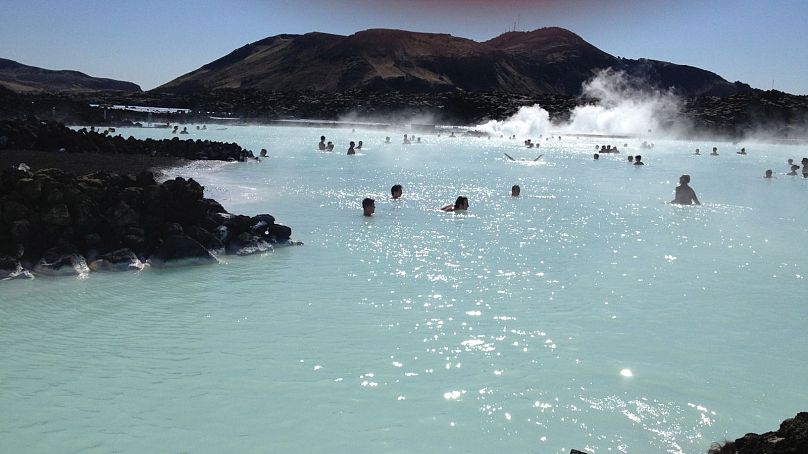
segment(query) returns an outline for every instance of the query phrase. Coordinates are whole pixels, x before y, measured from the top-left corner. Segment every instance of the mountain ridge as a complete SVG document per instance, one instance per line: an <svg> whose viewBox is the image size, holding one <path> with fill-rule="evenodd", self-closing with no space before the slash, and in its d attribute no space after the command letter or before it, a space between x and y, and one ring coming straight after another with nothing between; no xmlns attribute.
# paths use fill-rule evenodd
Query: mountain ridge
<svg viewBox="0 0 808 454"><path fill-rule="evenodd" d="M0 85L16 92L25 93L50 92L81 92L104 91L138 92L142 91L138 85L130 82L104 78L93 77L81 72L72 70L51 70L27 65L8 59L0 58Z"/></svg>
<svg viewBox="0 0 808 454"><path fill-rule="evenodd" d="M271 36L241 47L222 57L156 88L154 92L183 93L224 89L252 89L264 91L319 91L330 92L358 89L376 91L397 91L417 93L455 91L497 91L530 94L580 95L582 84L601 70L611 68L645 80L653 88L670 89L684 96L718 95L722 96L753 91L747 84L729 82L714 73L695 67L648 59L631 60L613 56L599 49L571 31L558 27L547 27L527 32L508 32L483 42L441 33L427 33L393 29L367 29L346 36L317 32Z"/></svg>

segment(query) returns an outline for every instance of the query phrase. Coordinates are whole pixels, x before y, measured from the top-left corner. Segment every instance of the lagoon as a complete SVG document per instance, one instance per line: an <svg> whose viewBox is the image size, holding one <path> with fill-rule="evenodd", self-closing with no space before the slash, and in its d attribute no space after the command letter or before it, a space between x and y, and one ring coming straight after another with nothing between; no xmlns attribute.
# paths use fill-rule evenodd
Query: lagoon
<svg viewBox="0 0 808 454"><path fill-rule="evenodd" d="M0 450L7 452L177 452L267 451L280 452L512 452L565 453L574 448L590 452L705 452L711 442L769 430L806 407L808 366L805 293L808 261L802 247L808 232L807 178L785 176L787 158L799 160L808 153L795 145L563 136L532 137L541 148L526 150L518 140L422 135L422 144L401 145L401 131L251 126L210 126L202 132L189 125L188 137L235 142L255 152L267 147L270 158L260 163L194 162L169 172L197 180L232 213L272 214L306 245L254 257L224 257L220 265L118 274L94 273L85 278L45 278L1 283L0 298ZM681 173L688 173L703 206L681 207L667 204ZM170 130L117 128L123 136L171 138ZM460 194L470 198L468 213L438 212ZM623 153L591 159L597 144L617 145ZM363 197L376 198L376 215L364 219L359 206ZM348 140L363 140L366 148L354 157L345 156ZM334 154L315 150L320 134L337 144ZM389 200L389 188L397 183L405 187L402 201ZM707 150L717 145L720 157L692 156L694 148ZM627 165L628 154L642 154L646 167ZM512 184L521 185L522 197L509 197ZM639 149L641 140L656 142L652 150ZM774 180L761 178L768 167L776 171ZM743 145L749 155L735 155Z"/></svg>

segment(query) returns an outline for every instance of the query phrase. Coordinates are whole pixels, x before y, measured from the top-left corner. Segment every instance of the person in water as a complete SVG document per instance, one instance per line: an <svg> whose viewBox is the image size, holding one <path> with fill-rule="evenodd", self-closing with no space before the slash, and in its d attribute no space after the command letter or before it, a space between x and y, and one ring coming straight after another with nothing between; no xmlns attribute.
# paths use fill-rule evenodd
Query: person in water
<svg viewBox="0 0 808 454"><path fill-rule="evenodd" d="M355 149L355 143L354 141L350 141L348 150L347 151L347 155L354 155L356 154Z"/></svg>
<svg viewBox="0 0 808 454"><path fill-rule="evenodd" d="M385 144L389 144L391 143L390 138L389 136L386 136L384 144L385 142Z"/></svg>
<svg viewBox="0 0 808 454"><path fill-rule="evenodd" d="M738 152L735 153L741 155L745 155L747 154L745 148L743 148Z"/></svg>
<svg viewBox="0 0 808 454"><path fill-rule="evenodd" d="M765 171L764 178L772 178L773 172L771 169L768 169Z"/></svg>
<svg viewBox="0 0 808 454"><path fill-rule="evenodd" d="M801 169L800 168L800 166L795 164L791 166L790 171L791 172L786 173L786 175L793 176L797 175L797 170Z"/></svg>
<svg viewBox="0 0 808 454"><path fill-rule="evenodd" d="M599 160L599 155L598 153L594 153L593 158L595 160Z"/></svg>
<svg viewBox="0 0 808 454"><path fill-rule="evenodd" d="M333 142L329 141L328 142L325 149L327 151L332 151L334 150L334 146Z"/></svg>
<svg viewBox="0 0 808 454"><path fill-rule="evenodd" d="M260 157L265 158L267 157L267 151L264 147L260 152Z"/></svg>
<svg viewBox="0 0 808 454"><path fill-rule="evenodd" d="M520 195L521 189L519 185L513 185L511 189L511 196L514 197L519 197Z"/></svg>
<svg viewBox="0 0 808 454"><path fill-rule="evenodd" d="M391 187L391 198L395 200L396 200L402 197L403 191L402 185L398 184L396 184Z"/></svg>
<svg viewBox="0 0 808 454"><path fill-rule="evenodd" d="M697 149L696 147L694 155L700 155L700 151L698 147Z"/></svg>
<svg viewBox="0 0 808 454"><path fill-rule="evenodd" d="M363 214L365 217L369 217L373 215L375 211L375 200L371 198L365 198L362 202Z"/></svg>
<svg viewBox="0 0 808 454"><path fill-rule="evenodd" d="M319 150L322 151L326 150L325 136L321 136L320 139L320 141L318 145Z"/></svg>
<svg viewBox="0 0 808 454"><path fill-rule="evenodd" d="M671 201L672 204L689 205L693 204L700 205L700 203L693 189L689 186L690 178L688 174L680 175L679 181L680 185L675 188L675 197L673 201Z"/></svg>
<svg viewBox="0 0 808 454"><path fill-rule="evenodd" d="M627 161L629 164L633 164L634 162L634 157L635 156L631 155L627 157Z"/></svg>
<svg viewBox="0 0 808 454"><path fill-rule="evenodd" d="M712 156L718 156L717 147L713 147L712 150L713 151L709 154Z"/></svg>
<svg viewBox="0 0 808 454"><path fill-rule="evenodd" d="M363 141L359 140L361 141L358 141L358 143L356 147L356 150L361 150L363 145Z"/></svg>
<svg viewBox="0 0 808 454"><path fill-rule="evenodd" d="M409 139L407 134L404 134L403 140L403 144L406 145L411 144L411 143L410 139Z"/></svg>
<svg viewBox="0 0 808 454"><path fill-rule="evenodd" d="M441 210L447 212L462 211L466 211L469 206L468 198L464 196L458 196L454 204L455 205L447 205L441 208Z"/></svg>
<svg viewBox="0 0 808 454"><path fill-rule="evenodd" d="M641 155L636 155L634 159L634 164L635 166L640 165L645 165L645 163L641 161L642 157Z"/></svg>

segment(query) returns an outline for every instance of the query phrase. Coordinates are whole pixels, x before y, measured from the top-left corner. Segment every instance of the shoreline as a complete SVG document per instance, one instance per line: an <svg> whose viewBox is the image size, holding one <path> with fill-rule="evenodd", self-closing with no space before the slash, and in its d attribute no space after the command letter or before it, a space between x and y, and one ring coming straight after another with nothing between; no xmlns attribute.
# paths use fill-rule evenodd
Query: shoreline
<svg viewBox="0 0 808 454"><path fill-rule="evenodd" d="M0 169L15 168L21 163L28 165L33 172L43 169L54 168L76 175L82 175L102 171L121 174L137 175L144 171L150 171L157 175L167 176L168 169L184 165L191 161L182 158L162 156L153 156L134 154L117 154L90 152L52 152L32 150L10 149L8 150L0 150Z"/></svg>

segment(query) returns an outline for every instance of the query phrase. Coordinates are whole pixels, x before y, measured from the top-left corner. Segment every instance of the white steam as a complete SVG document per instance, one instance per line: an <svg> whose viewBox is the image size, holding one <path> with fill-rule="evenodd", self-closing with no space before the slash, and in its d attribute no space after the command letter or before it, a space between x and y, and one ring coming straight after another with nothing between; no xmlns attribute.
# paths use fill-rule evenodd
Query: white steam
<svg viewBox="0 0 808 454"><path fill-rule="evenodd" d="M549 112L537 105L520 108L518 112L509 119L502 121L493 120L476 128L482 131L497 135L537 136L549 132L569 134L636 135L646 135L650 131L656 133L668 128L680 110L680 100L669 92L650 91L635 80L630 79L624 72L607 69L600 72L583 86L583 96L597 100L595 104L579 106L572 111L568 122L554 124L549 119Z"/></svg>

